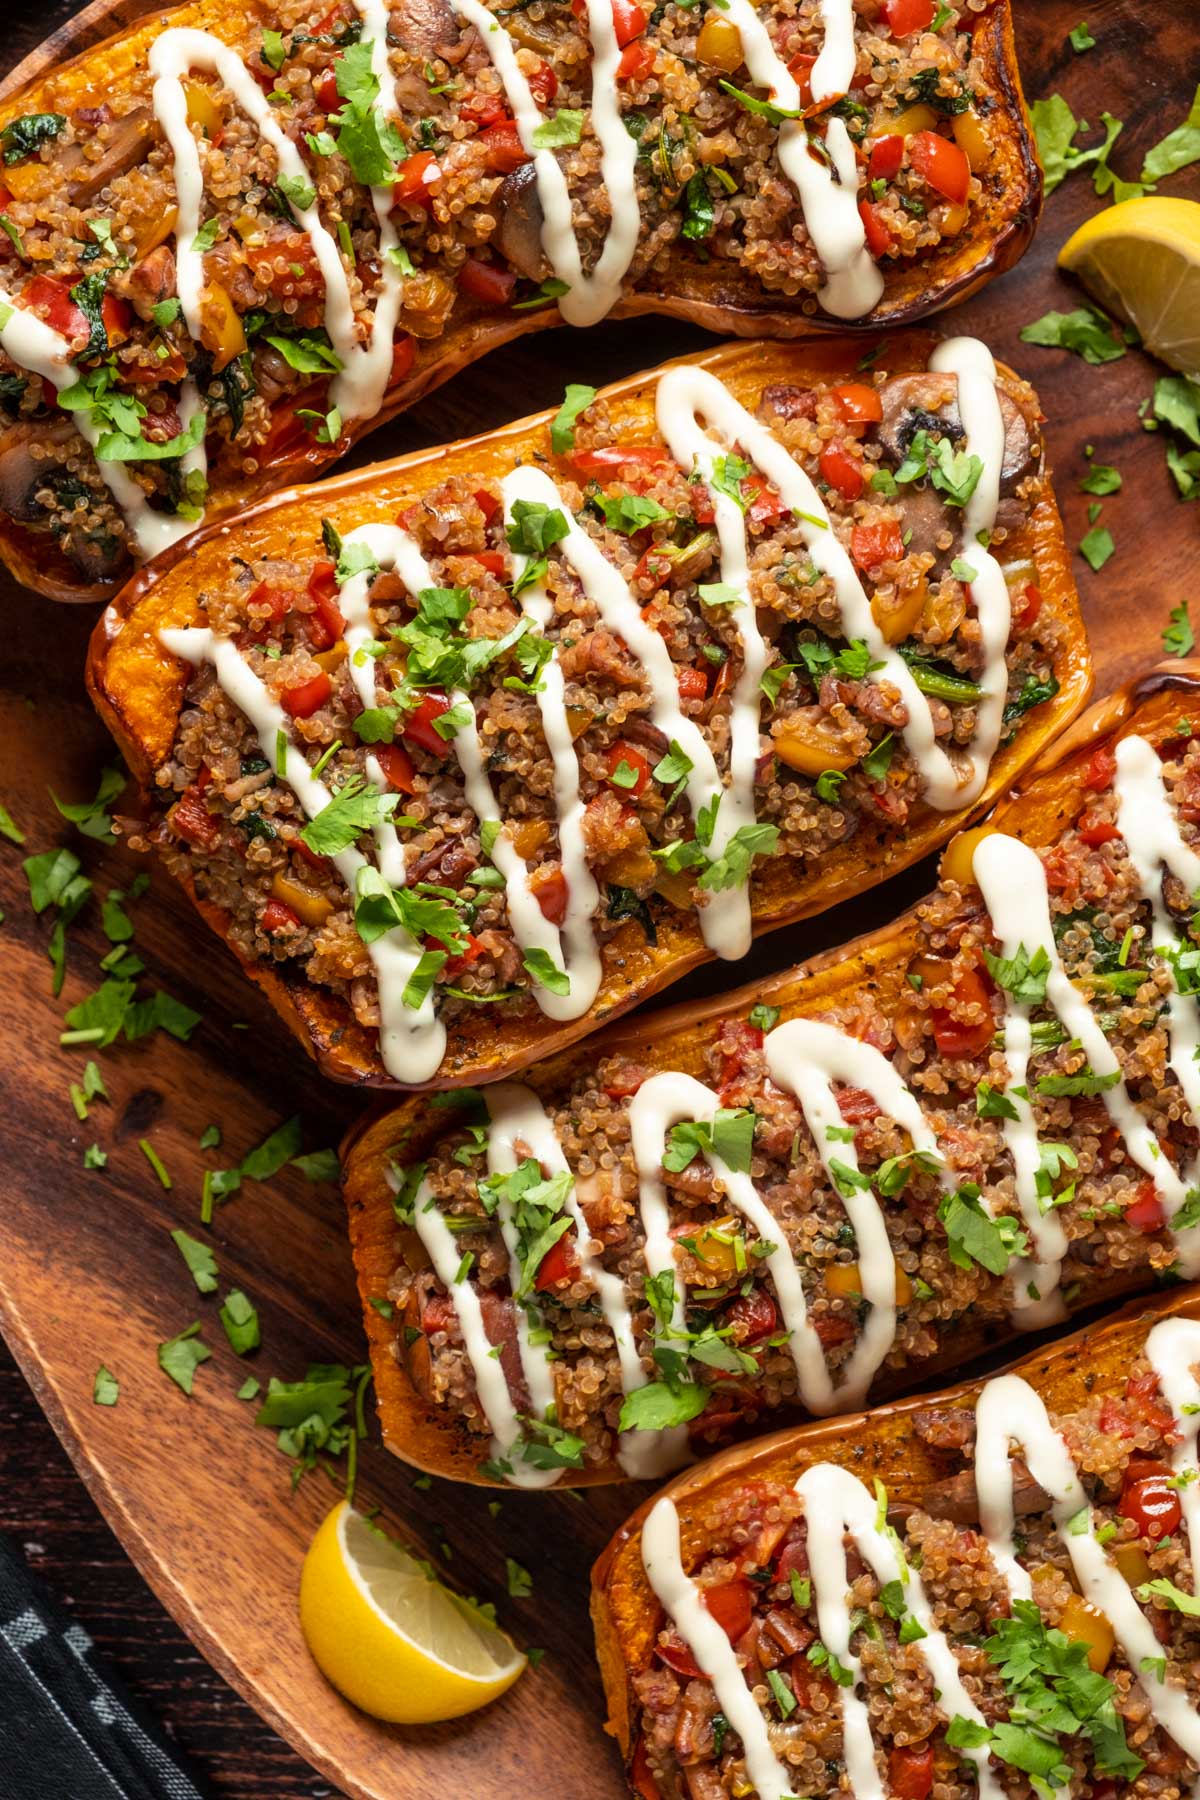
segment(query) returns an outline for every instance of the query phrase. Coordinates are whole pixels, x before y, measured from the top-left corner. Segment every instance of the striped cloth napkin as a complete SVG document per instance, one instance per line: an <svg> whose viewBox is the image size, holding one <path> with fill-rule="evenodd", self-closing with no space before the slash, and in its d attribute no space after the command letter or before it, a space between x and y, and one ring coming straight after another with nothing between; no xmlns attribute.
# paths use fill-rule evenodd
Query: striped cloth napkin
<svg viewBox="0 0 1200 1800"><path fill-rule="evenodd" d="M93 1642L80 1625L67 1620L9 1543L0 1537L0 1795L7 1800L202 1800L201 1792L179 1766L162 1733L95 1658Z"/></svg>

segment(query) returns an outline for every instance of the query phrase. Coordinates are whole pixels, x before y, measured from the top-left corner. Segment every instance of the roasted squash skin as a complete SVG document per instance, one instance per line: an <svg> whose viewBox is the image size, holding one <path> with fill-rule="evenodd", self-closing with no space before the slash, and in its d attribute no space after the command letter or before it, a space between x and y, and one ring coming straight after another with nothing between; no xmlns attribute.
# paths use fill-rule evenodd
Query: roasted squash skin
<svg viewBox="0 0 1200 1800"><path fill-rule="evenodd" d="M369 519L394 516L400 502L458 471L498 476L544 435L548 413L441 451L426 452L275 497L246 512L235 526L210 528L138 575L105 611L92 638L87 675L90 693L144 791L152 792L154 772L169 754L186 683L181 665L159 647L157 630L197 622L197 593L225 578L231 554L253 562L291 541L315 540L326 516L344 533ZM510 1075L626 1011L710 958L693 913L671 913L652 948L634 922L615 934L604 947L604 974L597 1000L584 1018L553 1027L540 1015L511 1019L498 1041L494 1022L471 1019L451 1027L437 1086L472 1085ZM1047 492L1024 529L1005 549L1035 562L1044 606L1062 628L1055 669L1060 691L1026 718L994 760L988 786L969 814L980 814L1082 707L1090 690L1091 666L1057 509ZM964 824L968 815L921 812L900 838L874 825L822 859L819 875L773 859L755 885L755 931L766 932L820 912L919 860ZM382 1068L373 1034L360 1027L338 996L258 962L246 968L327 1075L344 1082L386 1088L399 1086ZM801 382L853 369L860 354L857 343L824 339L803 345L751 344L730 346L690 360L713 372L749 405L771 381ZM603 392L610 411L636 438L648 436L656 372L628 378ZM888 367L901 371L925 366L931 340L919 332L889 346ZM201 902L201 910L219 935L227 935L223 917Z"/></svg>
<svg viewBox="0 0 1200 1800"><path fill-rule="evenodd" d="M343 1183L364 1320L372 1356L384 1441L402 1459L439 1476L488 1484L480 1469L479 1441L443 1409L427 1406L394 1353L397 1325L382 1318L372 1301L384 1299L397 1262L395 1217L386 1177L393 1155L406 1166L421 1162L458 1121L452 1095L433 1112L416 1098L375 1110L349 1133L342 1147ZM869 994L885 1017L893 1018L906 993L917 924L915 907L882 929L807 963L728 995L679 1006L610 1030L538 1064L522 1078L542 1098L562 1093L605 1057L626 1054L651 1071L673 1070L704 1079L706 1051L725 1020L741 1020L756 1003L780 1009L781 1020L824 1017L854 996ZM1083 776L1096 747L1129 730L1164 732L1176 723L1181 705L1200 702L1200 661L1164 666L1094 706L1060 739L992 815L993 824L1036 848L1055 843L1089 803ZM949 1370L1017 1334L984 1326L957 1329L932 1359L905 1373L882 1371L872 1391L883 1394ZM1077 1307L1120 1300L1136 1290L1137 1276L1105 1280L1076 1298ZM571 1477L579 1486L624 1479L618 1467L612 1465Z"/></svg>
<svg viewBox="0 0 1200 1800"><path fill-rule="evenodd" d="M1020 259L1033 237L1042 204L1042 173L1022 89L1015 48L1011 0L991 0L984 10L963 18L992 87L1002 102L987 118L991 165L967 229L944 240L932 254L887 267L887 286L880 304L862 322L862 329L898 329L966 299ZM229 30L245 19L261 28L261 9L245 0L197 0L165 11L144 0L96 0L30 55L0 83L0 129L22 113L73 111L130 68L142 65L157 34L170 25ZM283 447L250 475L223 459L211 470L207 520L235 514L286 485L313 480L360 438L407 408L477 358L525 334L561 323L557 306L533 310L464 314L456 308L443 335L421 341L413 367L390 388L378 414L350 423L337 443L325 446L309 440ZM611 316L627 319L651 312L675 317L723 335L796 337L847 329L844 323L736 281L720 265L673 254L620 300ZM0 520L0 557L23 585L63 602L92 602L111 597L119 582L90 582L72 566L50 538L6 517Z"/></svg>
<svg viewBox="0 0 1200 1800"><path fill-rule="evenodd" d="M868 1487L881 1480L892 1502L919 1504L924 1491L941 1473L933 1453L912 1425L913 1413L923 1409L974 1405L985 1382L978 1380L865 1412L773 1434L749 1446L726 1451L673 1481L663 1490L679 1510L683 1564L689 1567L709 1537L707 1522L715 1517L721 1501L750 1482L794 1482L815 1463L831 1463L849 1468ZM628 1769L634 1756L633 1721L637 1711L631 1679L649 1665L663 1615L642 1566L640 1531L655 1494L620 1528L592 1568L591 1613L608 1714L607 1729L616 1739ZM1132 1303L1106 1322L1090 1326L1005 1367L1031 1384L1053 1414L1086 1408L1091 1396L1121 1390L1129 1367L1155 1324L1167 1318L1200 1318L1200 1292L1193 1286L1152 1302ZM631 1791L643 1793L630 1772Z"/></svg>

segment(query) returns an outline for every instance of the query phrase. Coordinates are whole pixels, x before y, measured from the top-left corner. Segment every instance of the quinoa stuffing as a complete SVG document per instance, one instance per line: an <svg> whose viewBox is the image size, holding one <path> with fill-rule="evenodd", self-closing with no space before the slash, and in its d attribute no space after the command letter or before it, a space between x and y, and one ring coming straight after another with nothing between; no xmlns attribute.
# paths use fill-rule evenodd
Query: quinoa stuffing
<svg viewBox="0 0 1200 1800"><path fill-rule="evenodd" d="M777 1478L727 1478L697 1502L687 1500L684 1568L729 1646L706 1644L705 1666L719 1675L720 1695L697 1659L698 1648L667 1614L631 1682L634 1705L631 1785L644 1800L718 1800L865 1793L864 1763L882 1790L903 1800L959 1800L989 1786L1010 1799L1165 1800L1192 1792L1200 1765L1196 1749L1200 1618L1183 1496L1195 1479L1194 1398L1178 1416L1165 1401L1157 1367L1137 1353L1075 1411L1045 1411L1035 1388L1020 1380L1012 1397L999 1497L1016 1501L1013 1536L988 1525L981 1503L984 1420L999 1382L985 1386L978 1406L929 1406L910 1415L931 1471L920 1496L901 1504L838 1466L807 1468L793 1487ZM1032 1475L1025 1459L1056 1449L1070 1458L1073 1514ZM754 1704L741 1723L758 1738L755 1757L723 1708L744 1687ZM820 1503L849 1492L858 1502L859 1526L821 1517ZM653 1513L641 1528L646 1575L656 1581ZM943 1638L956 1679L931 1664L935 1633ZM1195 1367L1171 1375L1196 1395ZM750 1763L769 1768L774 1786L753 1781ZM1181 1325L1194 1356L1200 1345L1193 1323ZM832 1619L847 1641L827 1645ZM1082 1570L1099 1571L1084 1596ZM846 1767L858 1750L858 1780ZM848 1715L861 1702L862 1725Z"/></svg>
<svg viewBox="0 0 1200 1800"><path fill-rule="evenodd" d="M993 88L972 36L987 0L854 0L851 75L844 94L813 100L810 74L826 39L819 0L788 0L762 17L781 79L797 88L797 107L773 106L745 68L739 26L718 7L614 1L617 116L636 147L628 196L610 191L592 107L592 46L584 1L541 0L495 11L517 73L506 79L484 34L452 0L405 0L391 9L386 41L375 45L356 6L281 0L269 24L212 0L199 10L209 49L177 57L168 18L145 56L106 67L102 89L52 73L33 112L10 110L0 134L0 409L0 507L29 534L49 534L80 578L101 584L196 525L209 502L278 485L289 466L347 443L346 429L444 356L437 340L475 321L573 303L546 245L543 160L552 153L568 196L583 285L594 282L613 225L636 208L637 231L612 291L680 292L690 273L730 264L754 303L817 313L824 278L816 213L808 221L779 151L797 112L827 161L836 127L857 171L864 259L888 274L931 257L1003 191L990 126L1007 100ZM525 88L534 112L519 130L513 82ZM172 121L164 88L175 82L180 119Z"/></svg>
<svg viewBox="0 0 1200 1800"><path fill-rule="evenodd" d="M477 1293L488 1342L498 1347L516 1415L538 1436L527 1354L517 1355L519 1319L546 1351L552 1424L571 1438L561 1468L636 1473L627 1434L660 1434L664 1467L799 1407L824 1413L860 1405L865 1393L894 1393L1025 1325L1050 1323L1069 1308L1193 1272L1200 1188L1186 1188L1199 1137L1178 1070L1194 1012L1200 929L1193 891L1168 873L1165 919L1158 920L1121 830L1137 834L1153 809L1124 786L1139 755L1175 819L1183 854L1200 839L1200 742L1186 718L1160 736L1103 744L1078 766L1079 816L1038 852L999 830L973 848L974 880L952 852L943 881L899 943L812 1007L802 994L699 1025L684 1051L700 1081L628 1050L598 1055L570 1078L532 1075L532 1085L451 1098L436 1140L415 1120L400 1128L392 1151L396 1262L385 1289L396 1319L393 1351L431 1411L471 1436L489 1473L510 1479L525 1451L519 1437L497 1461L497 1415L480 1401L478 1350L464 1332L459 1283ZM1014 904L1040 888L1047 939L1005 951ZM639 1352L632 1380L616 1349L627 1331ZM459 1275L437 1254L443 1225L451 1233ZM1028 1019L1028 1061L1017 1057Z"/></svg>
<svg viewBox="0 0 1200 1800"><path fill-rule="evenodd" d="M557 504L518 501L507 509L499 482L455 475L400 507L404 550L383 567L370 547L372 528L279 556L231 564L228 581L198 595L198 620L231 645L280 729L262 732L203 659L186 689L172 751L155 773L155 816L136 842L153 842L203 901L223 910L236 951L329 993L371 1034L384 1015L373 948L386 925L403 924L426 948L403 1004L433 1002L442 1027L487 1012L497 1031L585 979L553 947L578 928L604 950L622 933L653 946L663 926L697 909L708 936L735 907L749 907L781 858L809 866L845 841L888 842L927 810L919 754L943 755L959 770L976 738L985 663L981 621L959 548L965 494L980 477L980 459L964 452L953 375L878 371L861 381L764 388L756 415L813 482L827 521L794 512L733 443L700 480L680 467L661 442L634 441L591 390L577 390L528 465ZM1004 734L1057 691L1056 662L1068 624L1039 590L1031 524L1050 507L1032 391L1005 375L996 388L1006 439L992 543L1012 609L1008 652L987 680L1006 694ZM723 495L746 535L748 594L762 639L763 678L746 697L747 605L723 579L714 502ZM402 892L337 859L371 852L383 827L394 830L406 862ZM840 601L849 583L869 608L879 654L844 632ZM809 541L824 535L846 555L841 585L817 566ZM750 803L745 822L720 839L718 811L735 788ZM646 639L636 656L597 597L616 580L628 638ZM295 786L316 777L336 805L310 819ZM551 755L547 680L560 675L563 740ZM533 922L511 915L512 867L537 904ZM928 718L933 751L913 753L906 733L914 717ZM560 815L564 758L578 771L578 804ZM398 563L418 559L429 586L406 586ZM589 882L596 899L582 923L570 911ZM710 757L712 795L689 784ZM752 752L731 769L735 740Z"/></svg>

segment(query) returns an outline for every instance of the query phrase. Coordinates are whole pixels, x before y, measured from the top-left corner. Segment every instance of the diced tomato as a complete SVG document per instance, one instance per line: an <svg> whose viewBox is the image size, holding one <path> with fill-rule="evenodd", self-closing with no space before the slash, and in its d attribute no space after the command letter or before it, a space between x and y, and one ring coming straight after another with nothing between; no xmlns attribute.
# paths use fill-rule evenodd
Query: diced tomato
<svg viewBox="0 0 1200 1800"><path fill-rule="evenodd" d="M185 790L171 812L169 821L172 831L194 847L204 850L211 849L219 838L221 826L219 818L209 811L202 796L211 779L210 771L202 768L196 782Z"/></svg>
<svg viewBox="0 0 1200 1800"><path fill-rule="evenodd" d="M925 130L914 134L907 140L910 165L928 184L953 204L961 206L967 199L970 181L970 168L965 155L957 143L933 131Z"/></svg>
<svg viewBox="0 0 1200 1800"><path fill-rule="evenodd" d="M762 1286L756 1286L747 1294L739 1295L727 1310L726 1323L733 1328L733 1342L744 1345L753 1344L771 1336L778 1322L778 1310L770 1294Z"/></svg>
<svg viewBox="0 0 1200 1800"><path fill-rule="evenodd" d="M433 190L441 180L441 170L432 151L420 150L409 155L400 166L398 177L392 186L393 204L418 204L428 209L432 204Z"/></svg>
<svg viewBox="0 0 1200 1800"><path fill-rule="evenodd" d="M133 316L132 309L128 302L119 296L107 293L103 297L101 309L102 318L110 344L116 344L128 336L132 323Z"/></svg>
<svg viewBox="0 0 1200 1800"><path fill-rule="evenodd" d="M901 560L905 552L901 525L893 519L872 525L855 525L851 535L851 553L854 561L862 569L871 571L888 562Z"/></svg>
<svg viewBox="0 0 1200 1800"><path fill-rule="evenodd" d="M605 1093L612 1099L628 1098L637 1093L648 1076L648 1072L642 1065L622 1059L610 1073L605 1083Z"/></svg>
<svg viewBox="0 0 1200 1800"><path fill-rule="evenodd" d="M749 482L743 492L750 495L747 514L751 521L758 524L775 523L787 509L777 489L752 477L753 493Z"/></svg>
<svg viewBox="0 0 1200 1800"><path fill-rule="evenodd" d="M539 1265L534 1285L537 1290L544 1291L571 1284L579 1277L580 1265L576 1252L573 1232L568 1231L551 1246Z"/></svg>
<svg viewBox="0 0 1200 1800"><path fill-rule="evenodd" d="M1105 1396L1102 1400L1098 1415L1098 1427L1103 1432L1128 1437L1133 1435L1134 1428L1123 1408L1109 1396Z"/></svg>
<svg viewBox="0 0 1200 1800"><path fill-rule="evenodd" d="M261 918L262 929L270 935L281 930L301 927L301 921L298 914L288 905L276 899L269 899L265 906Z"/></svg>
<svg viewBox="0 0 1200 1800"><path fill-rule="evenodd" d="M847 501L852 501L860 497L865 486L865 475L862 459L851 451L843 441L834 439L821 449L818 461L821 477ZM855 527L855 536L869 528Z"/></svg>
<svg viewBox="0 0 1200 1800"><path fill-rule="evenodd" d="M726 1019L721 1022L717 1038L717 1047L722 1057L720 1084L723 1089L740 1080L751 1057L761 1050L764 1042L763 1029L742 1019Z"/></svg>
<svg viewBox="0 0 1200 1800"><path fill-rule="evenodd" d="M926 1800L932 1789L934 1774L934 1755L932 1747L927 1744L919 1747L914 1745L895 1745L889 1753L888 1764L889 1789L895 1800Z"/></svg>
<svg viewBox="0 0 1200 1800"><path fill-rule="evenodd" d="M881 1109L873 1095L865 1089L850 1087L842 1090L837 1097L839 1110L846 1124L857 1125L880 1116Z"/></svg>
<svg viewBox="0 0 1200 1800"><path fill-rule="evenodd" d="M20 298L27 308L43 316L50 328L70 340L89 336L89 326L82 311L71 298L71 280L37 274L22 290Z"/></svg>
<svg viewBox="0 0 1200 1800"><path fill-rule="evenodd" d="M1131 1460L1125 1475L1119 1506L1121 1514L1134 1523L1140 1536L1160 1539L1175 1533L1181 1521L1182 1512L1178 1491L1169 1485L1173 1472L1167 1463L1139 1457Z"/></svg>
<svg viewBox="0 0 1200 1800"><path fill-rule="evenodd" d="M342 102L336 86L336 72L331 66L321 72L314 85L314 92L319 105L327 114L338 110Z"/></svg>
<svg viewBox="0 0 1200 1800"><path fill-rule="evenodd" d="M711 494L705 485L699 484L693 487L693 511L696 522L705 527L712 525L715 520L715 509Z"/></svg>
<svg viewBox="0 0 1200 1800"><path fill-rule="evenodd" d="M292 455L299 446L309 450L313 441L304 421L297 416L302 411L326 411L328 406L328 381L309 384L299 393L273 407L270 433L262 453L264 462L271 464L284 460Z"/></svg>
<svg viewBox="0 0 1200 1800"><path fill-rule="evenodd" d="M373 752L390 786L401 793L410 794L415 791L414 769L411 757L401 744L378 744L373 747Z"/></svg>
<svg viewBox="0 0 1200 1800"><path fill-rule="evenodd" d="M1125 1400L1128 1409L1141 1423L1148 1424L1169 1443L1180 1442L1180 1434L1173 1415L1163 1402L1158 1377L1154 1372L1144 1374L1130 1377L1126 1383Z"/></svg>
<svg viewBox="0 0 1200 1800"><path fill-rule="evenodd" d="M859 201L858 210L863 224L867 249L873 258L883 257L891 250L893 243L892 233L882 208L873 202Z"/></svg>
<svg viewBox="0 0 1200 1800"><path fill-rule="evenodd" d="M949 1057L977 1055L989 1046L996 1029L989 1004L989 993L982 976L976 969L968 969L956 978L952 991L955 1001L961 1005L981 1005L985 1008L983 1020L975 1024L960 1021L950 1009L935 1008L930 1012L935 1040L940 1054Z"/></svg>
<svg viewBox="0 0 1200 1800"><path fill-rule="evenodd" d="M699 700L706 697L708 690L708 677L704 670L687 666L678 671L677 681L679 696L685 700Z"/></svg>
<svg viewBox="0 0 1200 1800"><path fill-rule="evenodd" d="M726 1633L732 1643L736 1643L750 1626L752 1614L751 1588L749 1582L743 1579L736 1579L701 1590L705 1608Z"/></svg>
<svg viewBox="0 0 1200 1800"><path fill-rule="evenodd" d="M801 1523L791 1525L779 1549L772 1569L773 1579L777 1582L788 1582L794 1572L799 1578L808 1575L810 1565L807 1547L807 1531L805 1526Z"/></svg>
<svg viewBox="0 0 1200 1800"><path fill-rule="evenodd" d="M487 169L497 173L510 173L532 159L523 144L515 121L509 120L491 126L479 134L478 142L484 149Z"/></svg>
<svg viewBox="0 0 1200 1800"><path fill-rule="evenodd" d="M812 1664L804 1652L792 1657L789 1666L791 1687L799 1707L803 1710L812 1710L815 1697L821 1696L827 1706L835 1691L832 1679Z"/></svg>
<svg viewBox="0 0 1200 1800"><path fill-rule="evenodd" d="M543 915L551 923L560 927L565 920L569 894L566 878L561 868L555 868L548 871L533 883L534 896Z"/></svg>
<svg viewBox="0 0 1200 1800"><path fill-rule="evenodd" d="M699 1678L702 1672L690 1649L677 1632L671 1631L665 1642L661 1642L656 1645L656 1653L665 1664L677 1673L691 1679Z"/></svg>
<svg viewBox="0 0 1200 1800"><path fill-rule="evenodd" d="M926 31L934 18L934 0L884 0L883 13L888 28L894 38L906 37L917 31Z"/></svg>
<svg viewBox="0 0 1200 1800"><path fill-rule="evenodd" d="M421 1313L421 1330L427 1334L451 1330L456 1320L456 1311L450 1296L444 1293L434 1293L426 1300Z"/></svg>
<svg viewBox="0 0 1200 1800"><path fill-rule="evenodd" d="M646 31L649 16L631 0L612 0L613 20L618 47L623 48ZM585 21L587 17L586 0L571 0L571 10L576 19Z"/></svg>
<svg viewBox="0 0 1200 1800"><path fill-rule="evenodd" d="M309 718L328 700L332 691L332 683L329 675L322 670L308 680L293 685L284 689L280 702L284 711L294 718Z"/></svg>
<svg viewBox="0 0 1200 1800"><path fill-rule="evenodd" d="M307 622L308 635L315 648L320 651L329 649L343 637L347 625L334 597L337 591L334 564L321 562L317 564L309 581L307 591L314 601L314 609Z"/></svg>
<svg viewBox="0 0 1200 1800"><path fill-rule="evenodd" d="M661 1794L650 1768L648 1748L644 1737L639 1737L633 1755L629 1770L629 1779L631 1787L641 1800L661 1800Z"/></svg>
<svg viewBox="0 0 1200 1800"><path fill-rule="evenodd" d="M331 859L313 851L298 834L289 847L309 867L326 874L330 873L334 866Z"/></svg>
<svg viewBox="0 0 1200 1800"><path fill-rule="evenodd" d="M285 618L291 607L290 595L286 591L261 580L248 597L247 606L259 607L266 606L270 609L265 618L255 626L257 630L265 629L267 625L280 622Z"/></svg>
<svg viewBox="0 0 1200 1800"><path fill-rule="evenodd" d="M618 80L643 80L651 74L655 66L656 56L654 48L643 40L637 40L624 47L618 62L616 74Z"/></svg>
<svg viewBox="0 0 1200 1800"><path fill-rule="evenodd" d="M814 104L811 83L811 73L817 59L811 55L801 52L793 56L787 64L788 71L796 82L799 92L801 108L806 109Z"/></svg>
<svg viewBox="0 0 1200 1800"><path fill-rule="evenodd" d="M1101 745L1093 753L1088 763L1085 778L1085 785L1095 791L1103 791L1111 786L1117 767L1115 755L1106 745Z"/></svg>
<svg viewBox="0 0 1200 1800"><path fill-rule="evenodd" d="M482 551L473 553L471 559L488 572L498 577L503 577L506 571L506 559L504 553L497 551Z"/></svg>
<svg viewBox="0 0 1200 1800"><path fill-rule="evenodd" d="M607 779L623 796L636 799L641 795L651 779L651 765L641 750L626 740L620 739L609 749L607 766ZM632 771L634 779L629 781L629 771ZM617 779L618 770L622 770L621 779Z"/></svg>
<svg viewBox="0 0 1200 1800"><path fill-rule="evenodd" d="M527 73L526 78L531 91L543 107L555 96L558 90L558 77L550 64L539 58L535 69Z"/></svg>
<svg viewBox="0 0 1200 1800"><path fill-rule="evenodd" d="M567 460L576 472L586 477L600 477L614 470L634 465L662 465L674 462L670 453L663 445L613 445L587 451L572 451Z"/></svg>
<svg viewBox="0 0 1200 1800"><path fill-rule="evenodd" d="M389 374L389 387L394 386L410 372L414 363L416 351L415 339L406 334L397 339L394 344L391 370Z"/></svg>
<svg viewBox="0 0 1200 1800"><path fill-rule="evenodd" d="M1036 584L1028 584L1023 588L1021 596L1013 608L1013 623L1019 629L1030 629L1040 614L1042 603L1041 589Z"/></svg>
<svg viewBox="0 0 1200 1800"><path fill-rule="evenodd" d="M512 117L504 95L478 91L464 97L459 106L460 114L481 131Z"/></svg>
<svg viewBox="0 0 1200 1800"><path fill-rule="evenodd" d="M503 503L499 498L485 489L474 491L473 497L483 514L486 523L490 523L501 513Z"/></svg>
<svg viewBox="0 0 1200 1800"><path fill-rule="evenodd" d="M1160 1197L1152 1180L1148 1176L1138 1185L1133 1202L1125 1209L1124 1217L1127 1223L1140 1232L1150 1234L1162 1230L1166 1223L1166 1214Z"/></svg>
<svg viewBox="0 0 1200 1800"><path fill-rule="evenodd" d="M871 145L868 162L868 179L873 180L890 180L898 173L903 161L905 139L898 133L892 133L878 139Z"/></svg>
<svg viewBox="0 0 1200 1800"><path fill-rule="evenodd" d="M840 1314L826 1314L815 1320L814 1329L823 1348L828 1349L855 1337L856 1328L852 1319Z"/></svg>
<svg viewBox="0 0 1200 1800"><path fill-rule="evenodd" d="M261 244L248 244L245 248L246 261L254 271L264 270L269 272L269 291L278 299L324 298L324 279L312 241L307 234L297 231L269 238ZM285 264L282 273L276 266L280 259Z"/></svg>
<svg viewBox="0 0 1200 1800"><path fill-rule="evenodd" d="M660 583L668 578L672 565L671 560L658 546L652 545L645 550L635 569L632 577L634 584L644 579L650 579Z"/></svg>
<svg viewBox="0 0 1200 1800"><path fill-rule="evenodd" d="M518 278L514 271L469 255L460 269L458 283L460 290L472 298L492 306L505 306L510 303Z"/></svg>
<svg viewBox="0 0 1200 1800"><path fill-rule="evenodd" d="M437 690L428 690L415 710L407 716L402 729L403 736L435 756L444 757L448 749L447 740L434 730L433 721L450 709L450 703L445 694Z"/></svg>
<svg viewBox="0 0 1200 1800"><path fill-rule="evenodd" d="M455 980L462 971L486 953L486 945L469 931L466 935L466 948L458 954L450 957L444 966L443 973L446 979ZM442 947L439 940L427 936L423 941L424 948L428 950L437 950Z"/></svg>
<svg viewBox="0 0 1200 1800"><path fill-rule="evenodd" d="M847 424L864 426L882 421L882 402L878 389L863 383L847 383L834 386L830 396L842 420Z"/></svg>
<svg viewBox="0 0 1200 1800"><path fill-rule="evenodd" d="M1115 823L1091 812L1086 812L1079 818L1076 828L1083 841L1091 847L1099 847L1118 838L1120 834Z"/></svg>

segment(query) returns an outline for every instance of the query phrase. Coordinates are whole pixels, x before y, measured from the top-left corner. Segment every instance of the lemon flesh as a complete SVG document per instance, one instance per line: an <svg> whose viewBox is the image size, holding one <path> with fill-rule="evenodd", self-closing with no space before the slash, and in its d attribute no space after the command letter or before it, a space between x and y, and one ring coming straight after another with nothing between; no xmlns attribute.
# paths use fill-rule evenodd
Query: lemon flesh
<svg viewBox="0 0 1200 1800"><path fill-rule="evenodd" d="M503 1693L521 1674L527 1659L479 1610L434 1579L411 1554L342 1501L323 1521L306 1556L300 1583L300 1623L310 1651L323 1674L349 1700L377 1719L406 1724L444 1721L472 1712Z"/></svg>
<svg viewBox="0 0 1200 1800"><path fill-rule="evenodd" d="M1147 196L1125 201L1090 218L1069 239L1058 256L1059 266L1077 275L1090 294L1104 307L1135 328L1147 350L1191 378L1200 380L1200 202L1175 198Z"/></svg>

